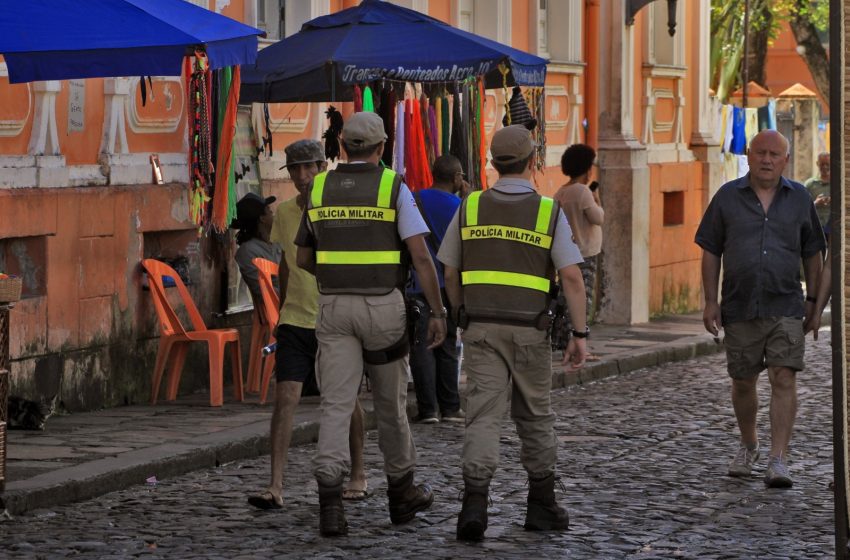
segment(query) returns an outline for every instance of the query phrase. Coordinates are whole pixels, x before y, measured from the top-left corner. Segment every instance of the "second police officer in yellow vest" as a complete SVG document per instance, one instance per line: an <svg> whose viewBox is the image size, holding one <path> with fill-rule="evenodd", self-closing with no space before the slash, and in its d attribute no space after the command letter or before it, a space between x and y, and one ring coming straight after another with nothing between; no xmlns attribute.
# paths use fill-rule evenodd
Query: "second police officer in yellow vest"
<svg viewBox="0 0 850 560"><path fill-rule="evenodd" d="M365 364L371 381L378 432L387 477L390 518L394 524L408 522L434 502L430 486L413 484L416 453L406 414L409 349L403 295L407 255L417 271L432 313L426 335L431 347L439 346L446 336L446 310L442 303L436 272L423 237L430 232L417 209L409 189L393 171L378 166L386 138L382 119L372 112L352 115L342 128L342 146L349 160L332 171L315 176L303 222L296 239L299 266L315 273L319 290L317 377L322 395L319 440L313 469L319 486L320 532L327 537L348 533L342 500L343 481L350 468L348 443L349 425Z"/></svg>
<svg viewBox="0 0 850 560"><path fill-rule="evenodd" d="M531 184L534 144L527 129L519 124L496 131L491 142L492 163L500 178L488 191L471 193L461 205L446 233L437 258L445 265L445 283L452 309L458 312L458 325L463 328L464 366L467 378L466 431L463 452L464 499L457 526L458 540L481 540L487 527L487 506L490 481L498 465L500 432L509 396L511 413L522 443L520 458L530 480L525 526L529 530L567 530L568 513L557 504L554 493L557 442L551 405L551 349L547 334L549 323L555 270L559 272L575 329L564 356L564 364L580 367L585 361L587 332L583 278L577 264L583 261L579 250L571 238L571 230L559 206L551 198L539 196Z"/></svg>

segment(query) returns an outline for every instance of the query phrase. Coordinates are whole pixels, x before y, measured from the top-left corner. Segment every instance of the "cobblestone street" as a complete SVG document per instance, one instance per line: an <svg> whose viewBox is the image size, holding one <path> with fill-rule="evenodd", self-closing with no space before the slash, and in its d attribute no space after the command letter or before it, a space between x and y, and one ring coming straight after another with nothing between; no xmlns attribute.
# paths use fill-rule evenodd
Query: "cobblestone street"
<svg viewBox="0 0 850 560"><path fill-rule="evenodd" d="M502 436L502 464L491 487L490 527L482 544L459 544L454 537L462 479L460 469L463 427L451 424L413 425L419 456L418 480L431 482L437 497L431 509L412 523L399 527L390 525L375 432L370 432L365 450L371 496L362 502L345 504L351 530L348 537L324 540L318 536L318 502L308 463L316 446L304 446L291 450L284 510L260 512L247 505L245 497L267 484L268 458L237 463L111 494L69 506L37 510L0 525L0 556L11 558L97 557L242 558L569 558L822 558L834 556L831 435L830 348L827 333L807 348L807 370L798 375L800 410L792 442L791 471L795 484L791 490L766 490L761 478L766 461L764 453L753 478L744 480L726 477L726 467L736 449L737 439L723 354L646 369L586 385L557 390L552 394L558 419L560 473L567 491L558 498L568 509L572 525L568 533L529 533L522 529L527 480L518 462L518 437L509 423ZM763 374L761 388L760 436L763 448L768 449L767 416L768 382Z"/></svg>

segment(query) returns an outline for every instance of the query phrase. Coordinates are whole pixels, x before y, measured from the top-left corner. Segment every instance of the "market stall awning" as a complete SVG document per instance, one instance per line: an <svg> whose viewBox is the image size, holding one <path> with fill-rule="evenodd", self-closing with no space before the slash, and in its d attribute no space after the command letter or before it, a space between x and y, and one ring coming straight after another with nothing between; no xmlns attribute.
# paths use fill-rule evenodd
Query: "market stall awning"
<svg viewBox="0 0 850 560"><path fill-rule="evenodd" d="M205 50L214 69L239 64L253 64L257 54L257 37L262 31L182 0L34 0L26 0L0 10L0 51L8 66L10 83L33 81L96 77L181 75L183 56L197 48Z"/></svg>
<svg viewBox="0 0 850 560"><path fill-rule="evenodd" d="M503 81L500 64L508 69L507 85L543 86L547 60L486 38L456 28L421 13L378 0L364 0L359 6L308 21L299 32L262 50L253 67L243 67L240 103L346 100L351 98L351 85L383 79L417 82L452 82L483 74L487 87L502 87Z"/></svg>

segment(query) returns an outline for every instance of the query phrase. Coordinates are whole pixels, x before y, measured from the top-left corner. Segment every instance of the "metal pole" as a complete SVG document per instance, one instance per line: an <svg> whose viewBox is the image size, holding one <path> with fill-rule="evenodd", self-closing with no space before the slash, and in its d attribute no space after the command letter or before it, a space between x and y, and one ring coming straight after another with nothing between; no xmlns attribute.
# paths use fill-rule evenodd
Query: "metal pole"
<svg viewBox="0 0 850 560"><path fill-rule="evenodd" d="M742 78L743 80L743 86L742 107L746 108L748 105L748 86L749 78L748 74L749 56L749 0L744 0L744 43L743 66Z"/></svg>
<svg viewBox="0 0 850 560"><path fill-rule="evenodd" d="M847 443L845 436L847 429L847 418L845 414L846 392L846 372L844 351L846 342L845 323L845 305L846 297L843 276L845 230L844 219L847 210L845 200L845 143L843 129L845 115L844 92L847 77L844 64L846 40L844 23L845 9L843 0L830 0L829 12L830 70L830 148L831 158L830 189L831 199L837 202L831 206L830 217L831 230L829 254L831 269L832 402L833 414L834 498L835 538L836 558L842 560L850 558L848 543L850 528L848 521L847 454Z"/></svg>

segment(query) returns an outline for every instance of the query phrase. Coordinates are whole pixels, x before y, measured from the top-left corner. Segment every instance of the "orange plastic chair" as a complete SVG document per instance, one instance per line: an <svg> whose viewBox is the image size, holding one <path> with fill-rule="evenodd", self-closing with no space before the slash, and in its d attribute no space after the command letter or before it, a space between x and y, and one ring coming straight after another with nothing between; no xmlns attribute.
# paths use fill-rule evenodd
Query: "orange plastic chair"
<svg viewBox="0 0 850 560"><path fill-rule="evenodd" d="M209 347L210 406L219 406L223 405L223 365L226 344L230 343L234 398L238 401L242 401L244 397L243 390L239 335L237 329L208 329L205 324L190 294L178 274L168 265L153 259L144 259L142 265L148 274L150 289L160 325L161 335L153 377L151 403L156 405L159 389L166 366L170 366L165 398L170 401L176 399L179 382L190 342L205 342ZM193 329L187 331L169 302L163 282L163 276L168 276L173 280L185 308L189 316Z"/></svg>
<svg viewBox="0 0 850 560"><path fill-rule="evenodd" d="M257 267L262 301L258 311L255 305L255 312L265 329L260 331L258 335L263 345L275 342L274 332L279 320L280 302L278 291L274 288L273 277L279 275L278 264L262 258L258 257L251 261ZM265 405L269 384L274 370L275 358L273 354L266 356L261 356L261 346L256 349L256 370L254 378L258 386L253 391L260 390L260 403ZM262 371L261 382L259 372ZM252 359L255 353L252 349Z"/></svg>

